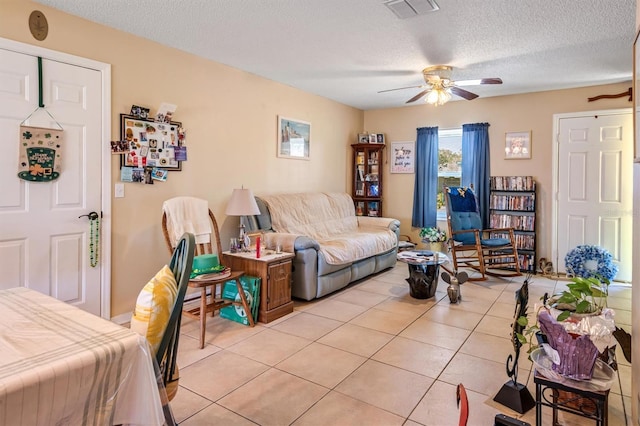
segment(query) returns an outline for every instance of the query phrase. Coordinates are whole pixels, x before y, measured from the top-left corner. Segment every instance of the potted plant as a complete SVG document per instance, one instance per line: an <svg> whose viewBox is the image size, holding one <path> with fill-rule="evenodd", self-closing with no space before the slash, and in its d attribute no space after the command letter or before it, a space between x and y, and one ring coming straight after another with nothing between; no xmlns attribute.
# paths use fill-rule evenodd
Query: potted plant
<svg viewBox="0 0 640 426"><path fill-rule="evenodd" d="M428 245L431 251L438 252L445 252L444 244L447 240L447 236L445 232L441 230L437 227L426 227L421 229L419 235L422 242Z"/></svg>
<svg viewBox="0 0 640 426"><path fill-rule="evenodd" d="M567 284L567 289L547 299L543 299L544 305L539 307L535 315L536 320L534 324L530 325L527 316L522 316L517 319L518 324L523 328L522 334L516 334L522 344L529 344L528 354L539 345L533 340L540 330L537 319L541 309L555 310L559 312L556 319L559 322L570 320L577 323L581 317L592 315L599 315L607 305L608 288L611 280L597 276L588 278L578 277L571 278L571 284Z"/></svg>
<svg viewBox="0 0 640 426"><path fill-rule="evenodd" d="M608 295L609 279L599 276L586 277L574 277L564 291L547 299L545 294L544 303L535 313L535 323L531 326L526 316L518 317L517 322L522 332L515 335L522 345L527 344L530 357L532 353L540 344L549 342L558 355L559 364L552 367L562 376L581 379L590 379L598 353L604 353L613 343L613 333L615 326L610 310L605 309ZM582 353L581 357L575 358L575 353Z"/></svg>
<svg viewBox="0 0 640 426"><path fill-rule="evenodd" d="M547 300L547 305L562 312L555 318L559 321L563 321L572 317L577 319L581 316L588 315L599 315L607 305L608 288L610 284L610 279L599 276L585 277L575 277L570 280L573 282L567 285L567 290L553 296Z"/></svg>

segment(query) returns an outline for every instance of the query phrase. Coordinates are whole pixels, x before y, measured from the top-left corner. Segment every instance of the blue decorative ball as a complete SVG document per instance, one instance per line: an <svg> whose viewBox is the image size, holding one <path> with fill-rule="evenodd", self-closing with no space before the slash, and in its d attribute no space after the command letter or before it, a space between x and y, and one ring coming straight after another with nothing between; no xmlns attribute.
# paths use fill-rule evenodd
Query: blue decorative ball
<svg viewBox="0 0 640 426"><path fill-rule="evenodd" d="M567 253L565 257L565 268L567 273L579 277L587 278L599 276L610 280L614 279L618 271L618 266L614 264L612 255L605 249L598 246L590 245L580 245Z"/></svg>

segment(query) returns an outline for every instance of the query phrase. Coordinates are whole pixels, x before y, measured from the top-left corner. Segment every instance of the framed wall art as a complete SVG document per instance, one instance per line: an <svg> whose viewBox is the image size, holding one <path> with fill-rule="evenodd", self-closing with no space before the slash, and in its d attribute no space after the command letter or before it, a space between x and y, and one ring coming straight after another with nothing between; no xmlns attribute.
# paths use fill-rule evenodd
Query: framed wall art
<svg viewBox="0 0 640 426"><path fill-rule="evenodd" d="M524 131L522 132L507 132L505 136L505 159L531 159L531 131Z"/></svg>
<svg viewBox="0 0 640 426"><path fill-rule="evenodd" d="M121 114L121 144L126 144L125 151L121 152L121 166L141 168L146 167L154 167L169 171L179 171L183 168L181 162L187 159L181 131L183 125L179 122L171 121L167 123L157 122L152 120L131 115Z"/></svg>
<svg viewBox="0 0 640 426"><path fill-rule="evenodd" d="M301 120L278 116L278 137L277 156L283 158L301 159L310 160L310 143L311 123L306 122Z"/></svg>
<svg viewBox="0 0 640 426"><path fill-rule="evenodd" d="M392 142L390 154L391 155L390 170L391 173L414 173L415 146L415 142L411 141L412 142Z"/></svg>

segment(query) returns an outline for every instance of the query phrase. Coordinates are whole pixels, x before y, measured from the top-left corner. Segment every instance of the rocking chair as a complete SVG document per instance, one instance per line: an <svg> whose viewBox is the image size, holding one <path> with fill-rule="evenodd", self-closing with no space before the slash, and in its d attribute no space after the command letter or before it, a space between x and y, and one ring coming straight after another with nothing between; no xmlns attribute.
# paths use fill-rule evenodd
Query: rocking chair
<svg viewBox="0 0 640 426"><path fill-rule="evenodd" d="M447 217L450 238L449 243L455 271L464 266L479 271L482 277L474 277L469 280L486 280L488 275L505 277L521 275L518 256L513 228L498 228L482 229L482 221L476 197L472 189L467 187L444 187Z"/></svg>

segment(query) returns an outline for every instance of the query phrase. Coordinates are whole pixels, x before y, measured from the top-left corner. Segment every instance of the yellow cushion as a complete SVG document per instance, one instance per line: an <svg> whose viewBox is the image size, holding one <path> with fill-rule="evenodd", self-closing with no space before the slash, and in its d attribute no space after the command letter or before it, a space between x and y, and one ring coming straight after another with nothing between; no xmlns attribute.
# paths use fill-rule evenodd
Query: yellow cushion
<svg viewBox="0 0 640 426"><path fill-rule="evenodd" d="M165 265L144 287L139 294L136 303L135 309L132 316L130 328L141 335L146 337L151 347L154 355L157 351L167 326L168 321L177 296L177 286L175 278L169 267Z"/></svg>

